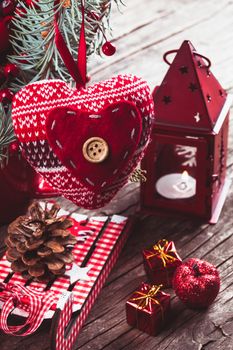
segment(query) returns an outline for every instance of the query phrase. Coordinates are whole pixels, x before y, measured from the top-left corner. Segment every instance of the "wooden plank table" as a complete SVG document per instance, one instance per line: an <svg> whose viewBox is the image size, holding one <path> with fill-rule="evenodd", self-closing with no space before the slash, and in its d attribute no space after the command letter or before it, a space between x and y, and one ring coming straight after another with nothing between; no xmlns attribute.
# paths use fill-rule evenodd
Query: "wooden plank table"
<svg viewBox="0 0 233 350"><path fill-rule="evenodd" d="M233 293L232 289L233 279L233 258L232 254L233 238L233 185L230 190L219 221L216 225L212 226L199 220L162 218L158 216L141 217L140 221L128 242L89 316L76 342L75 349L86 350L121 350L143 349L172 350L215 350L219 349L228 350L233 349ZM183 40L187 39L191 41L199 52L211 58L213 72L227 91L232 92L233 82L233 2L229 0L168 0L144 0L127 0L122 15L115 10L112 16L114 42L117 47L117 55L104 60L98 59L90 63L91 74L94 82L122 72L129 72L146 78L152 88L160 83L168 67L162 60L163 53L169 50L179 48ZM221 276L221 290L214 304L206 311L193 311L184 307L172 293L172 319L160 335L152 337L128 326L125 319L125 303L128 297L146 277L142 265L141 249L154 243L161 238L173 239L182 258L195 257L205 259L217 266ZM49 330L50 324L46 321L36 333L26 338L12 337L0 334L0 350L49 350ZM100 210L99 213L106 214L114 212L126 214L135 210L139 201L139 191L137 186L131 184L122 190L110 205ZM233 177L233 113L230 124L228 170L228 176ZM65 208L74 208L74 204L59 198ZM6 229L1 227L1 252L4 250L3 241Z"/></svg>

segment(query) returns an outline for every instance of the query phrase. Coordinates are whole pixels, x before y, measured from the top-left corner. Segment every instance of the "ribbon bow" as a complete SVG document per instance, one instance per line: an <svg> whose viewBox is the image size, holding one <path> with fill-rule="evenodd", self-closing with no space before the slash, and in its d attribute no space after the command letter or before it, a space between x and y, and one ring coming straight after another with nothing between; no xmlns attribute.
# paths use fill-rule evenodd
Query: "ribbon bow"
<svg viewBox="0 0 233 350"><path fill-rule="evenodd" d="M14 285L10 285L2 283L0 283L0 300L4 302L10 299L11 298L15 306L16 307L21 304L21 305L24 304L25 293L24 295L23 290L26 287L20 287L20 286L16 284Z"/></svg>
<svg viewBox="0 0 233 350"><path fill-rule="evenodd" d="M55 293L50 291L45 293L34 290L27 287L22 286L18 284L11 285L0 283L0 301L3 302L0 320L0 327L5 333L20 336L25 336L31 334L36 331L42 322L45 314L50 308L54 303L56 299ZM24 324L17 326L9 326L7 321L9 316L16 307L22 308L23 305L27 305L28 316ZM17 332L21 331L21 333Z"/></svg>
<svg viewBox="0 0 233 350"><path fill-rule="evenodd" d="M159 240L157 244L153 246L153 251L155 251L146 257L148 259L149 259L154 256L159 256L161 259L163 263L164 267L166 267L167 263L168 262L172 262L176 261L176 257L173 256L168 253L174 252L174 250L173 249L169 247L169 243L167 240L163 239L161 240Z"/></svg>
<svg viewBox="0 0 233 350"><path fill-rule="evenodd" d="M137 291L138 297L131 298L130 301L139 301L138 306L142 309L144 309L151 305L151 303L157 304L160 307L162 316L162 320L164 319L164 315L163 308L161 304L156 297L162 286L163 285L152 285L149 290L144 292L140 291Z"/></svg>

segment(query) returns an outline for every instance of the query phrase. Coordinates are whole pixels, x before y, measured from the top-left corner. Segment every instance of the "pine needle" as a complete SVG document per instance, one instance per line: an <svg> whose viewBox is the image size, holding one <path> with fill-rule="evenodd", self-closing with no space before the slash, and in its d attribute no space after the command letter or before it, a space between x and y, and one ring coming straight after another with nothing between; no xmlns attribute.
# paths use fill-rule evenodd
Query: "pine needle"
<svg viewBox="0 0 233 350"><path fill-rule="evenodd" d="M10 116L10 112L9 110L6 116L6 114L2 104L0 102L0 167L2 167L7 164L8 158L8 147L12 142L16 140L14 133L12 122L12 120Z"/></svg>
<svg viewBox="0 0 233 350"><path fill-rule="evenodd" d="M59 26L66 43L73 56L75 61L77 60L77 53L78 41L82 17L80 8L81 0L70 0L70 9L64 6L66 0L61 0L56 9L54 9L54 0L45 0L35 1L35 6L28 7L23 0L17 2L24 8L25 14L16 14L13 19L12 26L14 29L11 36L11 42L13 47L12 54L8 56L9 61L15 64L20 68L22 75L15 80L11 85L11 89L16 91L26 84L40 79L51 78L61 79L70 82L70 76L62 60L54 42L55 37L54 22L54 13L59 12ZM85 0L85 23L87 47L87 56L90 57L93 53L100 54L100 49L105 39L106 32L110 32L109 20L112 4L115 3L118 7L122 4L121 0Z"/></svg>

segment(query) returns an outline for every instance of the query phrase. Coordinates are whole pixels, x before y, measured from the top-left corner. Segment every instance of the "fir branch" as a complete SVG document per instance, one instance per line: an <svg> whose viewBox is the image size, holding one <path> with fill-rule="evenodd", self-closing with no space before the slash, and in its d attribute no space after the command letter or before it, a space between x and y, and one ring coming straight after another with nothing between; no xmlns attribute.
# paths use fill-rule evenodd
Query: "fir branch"
<svg viewBox="0 0 233 350"><path fill-rule="evenodd" d="M23 0L18 0L19 4L24 8L25 14L16 14L12 22L12 29L11 41L13 48L13 54L9 55L9 61L15 64L20 68L22 73L20 77L13 82L11 88L16 91L27 83L42 79L53 78L57 78L70 82L70 76L62 60L55 44L54 15L55 11L59 13L59 27L69 49L75 60L77 60L77 50L82 17L80 8L81 0L70 0L70 7L66 7L67 0L61 0L56 9L54 6L54 0L35 0L35 6L28 7ZM117 7L121 4L121 0L85 0L85 28L87 47L87 57L89 57L94 53L100 54L100 49L103 43L106 32L110 32L109 20L112 3L116 3Z"/></svg>
<svg viewBox="0 0 233 350"><path fill-rule="evenodd" d="M16 140L15 134L13 129L12 120L10 116L10 109L7 114L6 116L6 114L3 106L0 102L0 167L3 167L6 163L7 165L8 157L8 147L12 142Z"/></svg>

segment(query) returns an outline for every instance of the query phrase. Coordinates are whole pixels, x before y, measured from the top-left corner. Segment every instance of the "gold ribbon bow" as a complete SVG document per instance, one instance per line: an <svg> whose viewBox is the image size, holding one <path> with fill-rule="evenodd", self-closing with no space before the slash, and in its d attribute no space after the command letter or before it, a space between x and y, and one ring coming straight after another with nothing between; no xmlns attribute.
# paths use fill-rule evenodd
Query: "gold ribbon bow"
<svg viewBox="0 0 233 350"><path fill-rule="evenodd" d="M176 261L176 257L173 256L168 253L173 252L172 248L166 251L166 250L169 243L167 240L163 239L164 240L159 240L157 244L153 246L154 253L152 253L145 258L149 259L154 256L159 256L161 259L163 263L164 267L166 267L167 263L168 262L172 262Z"/></svg>
<svg viewBox="0 0 233 350"><path fill-rule="evenodd" d="M138 291L137 292L140 296L133 298L130 299L130 301L139 301L138 306L142 309L144 309L150 305L150 303L154 303L158 305L160 307L162 316L162 320L164 319L164 315L163 308L161 304L155 297L159 291L162 286L163 285L152 285L148 292L144 292Z"/></svg>

